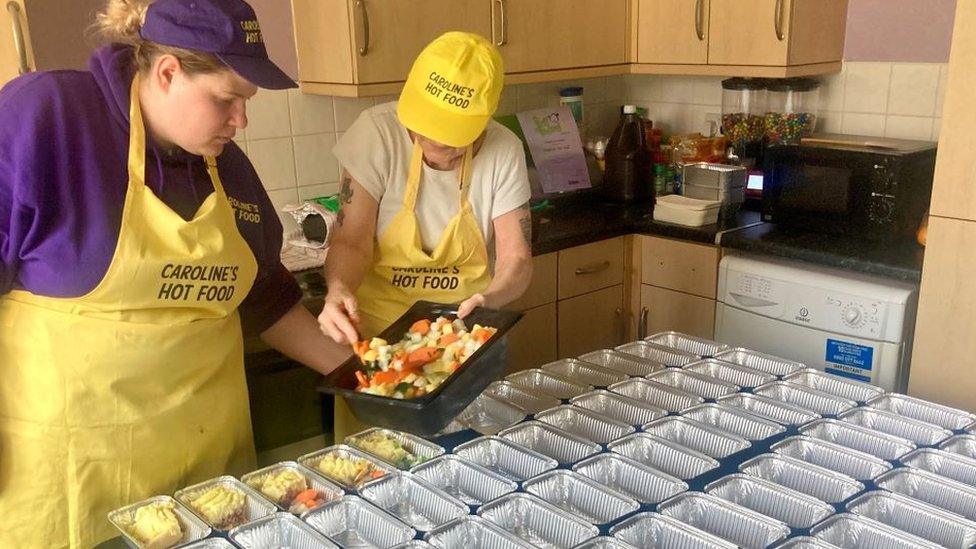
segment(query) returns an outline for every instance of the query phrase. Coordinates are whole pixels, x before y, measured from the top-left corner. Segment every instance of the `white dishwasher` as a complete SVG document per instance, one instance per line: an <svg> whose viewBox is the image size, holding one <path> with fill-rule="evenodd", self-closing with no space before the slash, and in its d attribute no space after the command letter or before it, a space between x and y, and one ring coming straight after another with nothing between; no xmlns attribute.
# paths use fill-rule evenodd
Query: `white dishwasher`
<svg viewBox="0 0 976 549"><path fill-rule="evenodd" d="M834 374L878 385L889 391L905 392L907 384L917 301L917 286L885 278L827 268L805 263L740 255L727 255L720 262L715 337L719 341L788 358Z"/></svg>

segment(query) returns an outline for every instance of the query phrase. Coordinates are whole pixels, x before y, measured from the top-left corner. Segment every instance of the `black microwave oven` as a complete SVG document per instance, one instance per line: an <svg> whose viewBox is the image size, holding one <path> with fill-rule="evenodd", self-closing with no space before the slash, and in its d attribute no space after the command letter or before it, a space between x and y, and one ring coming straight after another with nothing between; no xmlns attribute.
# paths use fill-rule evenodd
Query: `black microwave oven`
<svg viewBox="0 0 976 549"><path fill-rule="evenodd" d="M772 147L765 151L763 166L762 220L782 225L819 232L847 234L874 240L893 240L914 235L930 203L937 145L931 142L902 140L831 134L819 134L802 140L799 145Z"/></svg>

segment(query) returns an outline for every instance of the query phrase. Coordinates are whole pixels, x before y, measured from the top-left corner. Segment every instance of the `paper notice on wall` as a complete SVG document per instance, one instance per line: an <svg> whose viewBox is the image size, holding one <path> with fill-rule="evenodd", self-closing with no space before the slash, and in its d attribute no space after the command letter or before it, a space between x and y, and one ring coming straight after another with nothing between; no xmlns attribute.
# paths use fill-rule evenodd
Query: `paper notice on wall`
<svg viewBox="0 0 976 549"><path fill-rule="evenodd" d="M561 106L517 113L518 119L524 134L534 163L539 173L542 187L546 194L579 190L590 187L589 174L577 125L568 106Z"/></svg>

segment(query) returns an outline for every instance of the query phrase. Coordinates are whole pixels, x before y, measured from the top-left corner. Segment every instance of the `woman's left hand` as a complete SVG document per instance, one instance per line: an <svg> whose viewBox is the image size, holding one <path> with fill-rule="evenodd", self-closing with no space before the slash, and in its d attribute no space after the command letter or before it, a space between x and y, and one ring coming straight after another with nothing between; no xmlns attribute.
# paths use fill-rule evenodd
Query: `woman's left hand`
<svg viewBox="0 0 976 549"><path fill-rule="evenodd" d="M468 316L477 307L486 307L486 300L483 294L475 294L470 297L461 303L458 309L458 318L462 319Z"/></svg>

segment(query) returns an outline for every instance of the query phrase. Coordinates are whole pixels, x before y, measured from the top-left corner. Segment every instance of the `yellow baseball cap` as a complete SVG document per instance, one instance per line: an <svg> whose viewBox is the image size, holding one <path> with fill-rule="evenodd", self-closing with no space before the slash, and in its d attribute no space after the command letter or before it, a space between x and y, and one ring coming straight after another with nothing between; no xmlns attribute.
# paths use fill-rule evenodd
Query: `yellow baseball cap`
<svg viewBox="0 0 976 549"><path fill-rule="evenodd" d="M428 44L415 60L399 98L397 112L400 122L411 131L448 146L463 147L473 143L483 131L497 107L504 83L504 71L501 55L491 42L477 34L462 32L447 32Z"/></svg>

